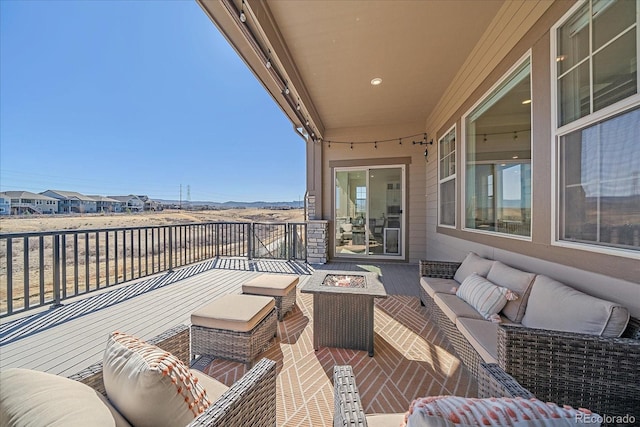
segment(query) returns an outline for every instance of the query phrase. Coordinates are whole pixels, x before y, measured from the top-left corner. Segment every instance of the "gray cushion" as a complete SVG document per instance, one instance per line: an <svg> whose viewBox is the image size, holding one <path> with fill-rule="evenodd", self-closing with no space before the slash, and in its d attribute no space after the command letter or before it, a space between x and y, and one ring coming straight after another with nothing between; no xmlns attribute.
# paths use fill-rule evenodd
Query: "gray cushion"
<svg viewBox="0 0 640 427"><path fill-rule="evenodd" d="M579 291L543 275L538 275L535 280L530 293L527 309L521 323L527 327L580 333L610 337L619 337L625 329L629 319L629 314L627 309L619 304L594 297Z"/></svg>
<svg viewBox="0 0 640 427"><path fill-rule="evenodd" d="M376 414L366 415L366 419L368 427L396 427L404 424L404 413L395 413L391 414Z"/></svg>
<svg viewBox="0 0 640 427"><path fill-rule="evenodd" d="M470 252L466 257L456 272L454 278L458 283L462 283L466 277L473 273L476 273L482 277L486 277L494 262L493 260L488 260L479 256L473 252Z"/></svg>
<svg viewBox="0 0 640 427"><path fill-rule="evenodd" d="M434 297L434 301L447 317L455 324L457 317L462 317L480 319L484 319L482 315L470 305L456 295L453 295L441 293L437 293Z"/></svg>
<svg viewBox="0 0 640 427"><path fill-rule="evenodd" d="M503 314L512 321L520 323L524 315L531 288L535 277L534 273L525 272L506 265L496 260L488 273L487 279L499 286L505 287L513 291L518 295L518 299L508 302L502 310Z"/></svg>
<svg viewBox="0 0 640 427"><path fill-rule="evenodd" d="M497 344L497 332L498 324L486 320L482 320L465 318L457 318L456 325L458 329L467 340L479 354L484 361L488 363L498 363Z"/></svg>
<svg viewBox="0 0 640 427"><path fill-rule="evenodd" d="M43 426L108 426L127 425L125 421L113 410L99 393L85 384L52 374L26 369L12 368L0 373L0 425L5 426L30 426L34 427ZM117 424L114 414L119 418Z"/></svg>
<svg viewBox="0 0 640 427"><path fill-rule="evenodd" d="M428 277L423 276L420 280L420 285L424 288L428 295L432 298L434 297L435 293L439 293L456 294L452 289L460 285L453 279L448 279Z"/></svg>

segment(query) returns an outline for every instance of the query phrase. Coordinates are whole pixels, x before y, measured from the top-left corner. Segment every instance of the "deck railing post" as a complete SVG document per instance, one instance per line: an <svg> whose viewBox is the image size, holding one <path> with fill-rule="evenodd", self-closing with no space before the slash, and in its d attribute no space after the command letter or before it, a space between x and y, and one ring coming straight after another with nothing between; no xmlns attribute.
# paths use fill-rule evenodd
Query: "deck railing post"
<svg viewBox="0 0 640 427"><path fill-rule="evenodd" d="M249 260L253 259L254 242L255 230L255 224L252 222L248 224L247 237L247 256Z"/></svg>
<svg viewBox="0 0 640 427"><path fill-rule="evenodd" d="M59 307L63 304L61 304L60 274L61 270L60 265L60 234L56 234L52 236L53 240L53 279L53 304L49 307L52 309Z"/></svg>
<svg viewBox="0 0 640 427"><path fill-rule="evenodd" d="M174 227L173 226L169 226L169 267L168 272L173 272L173 231Z"/></svg>

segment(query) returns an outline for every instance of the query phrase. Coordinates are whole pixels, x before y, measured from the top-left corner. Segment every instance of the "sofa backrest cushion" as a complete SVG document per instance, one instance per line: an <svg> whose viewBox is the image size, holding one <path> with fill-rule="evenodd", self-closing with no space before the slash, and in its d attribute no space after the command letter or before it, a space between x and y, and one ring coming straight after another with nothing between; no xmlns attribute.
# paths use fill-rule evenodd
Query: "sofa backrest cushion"
<svg viewBox="0 0 640 427"><path fill-rule="evenodd" d="M526 311L521 323L527 327L588 334L606 337L619 337L625 329L629 319L629 314L627 309L619 304L591 296L561 283L543 275L538 275L532 287Z"/></svg>
<svg viewBox="0 0 640 427"><path fill-rule="evenodd" d="M510 293L509 289L498 286L476 273L471 273L461 284L456 293L457 296L476 309L485 319L489 319L501 311L506 304Z"/></svg>
<svg viewBox="0 0 640 427"><path fill-rule="evenodd" d="M108 397L115 407L136 427L184 426L188 424L211 404L210 398L185 364L170 353L127 334L115 332L109 335L103 361L103 378Z"/></svg>
<svg viewBox="0 0 640 427"><path fill-rule="evenodd" d="M499 286L505 287L511 290L517 294L519 298L508 302L502 310L502 313L510 320L517 323L521 322L524 315L531 288L536 275L533 273L525 272L506 265L499 261L495 261L486 277L489 280Z"/></svg>
<svg viewBox="0 0 640 427"><path fill-rule="evenodd" d="M475 273L483 277L486 277L494 262L494 261L483 258L479 256L474 252L470 252L463 261L462 263L455 273L454 278L458 283L462 283L470 274Z"/></svg>
<svg viewBox="0 0 640 427"><path fill-rule="evenodd" d="M101 394L85 384L52 374L33 370L17 368L12 368L0 373L0 425L9 427L18 426L44 427L55 426L68 427L83 426L125 426L129 425L115 409L111 407Z"/></svg>

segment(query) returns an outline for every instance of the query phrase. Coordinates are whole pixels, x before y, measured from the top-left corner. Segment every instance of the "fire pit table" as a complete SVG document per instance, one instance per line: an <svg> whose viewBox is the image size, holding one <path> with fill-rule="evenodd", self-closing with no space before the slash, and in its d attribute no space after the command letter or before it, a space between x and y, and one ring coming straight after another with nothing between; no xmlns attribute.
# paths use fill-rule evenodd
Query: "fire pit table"
<svg viewBox="0 0 640 427"><path fill-rule="evenodd" d="M388 297L383 285L379 280L377 273L367 272L341 271L322 270L315 272L305 285L301 287L301 293L313 293L313 327L314 347L315 351L320 347L336 347L368 351L369 357L374 355L374 299Z"/></svg>

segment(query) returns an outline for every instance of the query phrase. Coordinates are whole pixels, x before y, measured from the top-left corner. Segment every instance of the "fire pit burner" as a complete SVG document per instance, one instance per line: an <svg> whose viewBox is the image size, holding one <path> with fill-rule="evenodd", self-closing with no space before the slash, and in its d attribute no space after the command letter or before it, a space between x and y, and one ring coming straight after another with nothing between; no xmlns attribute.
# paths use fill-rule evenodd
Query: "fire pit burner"
<svg viewBox="0 0 640 427"><path fill-rule="evenodd" d="M322 286L340 287L347 288L366 288L366 281L364 276L358 275L327 274L321 285Z"/></svg>

